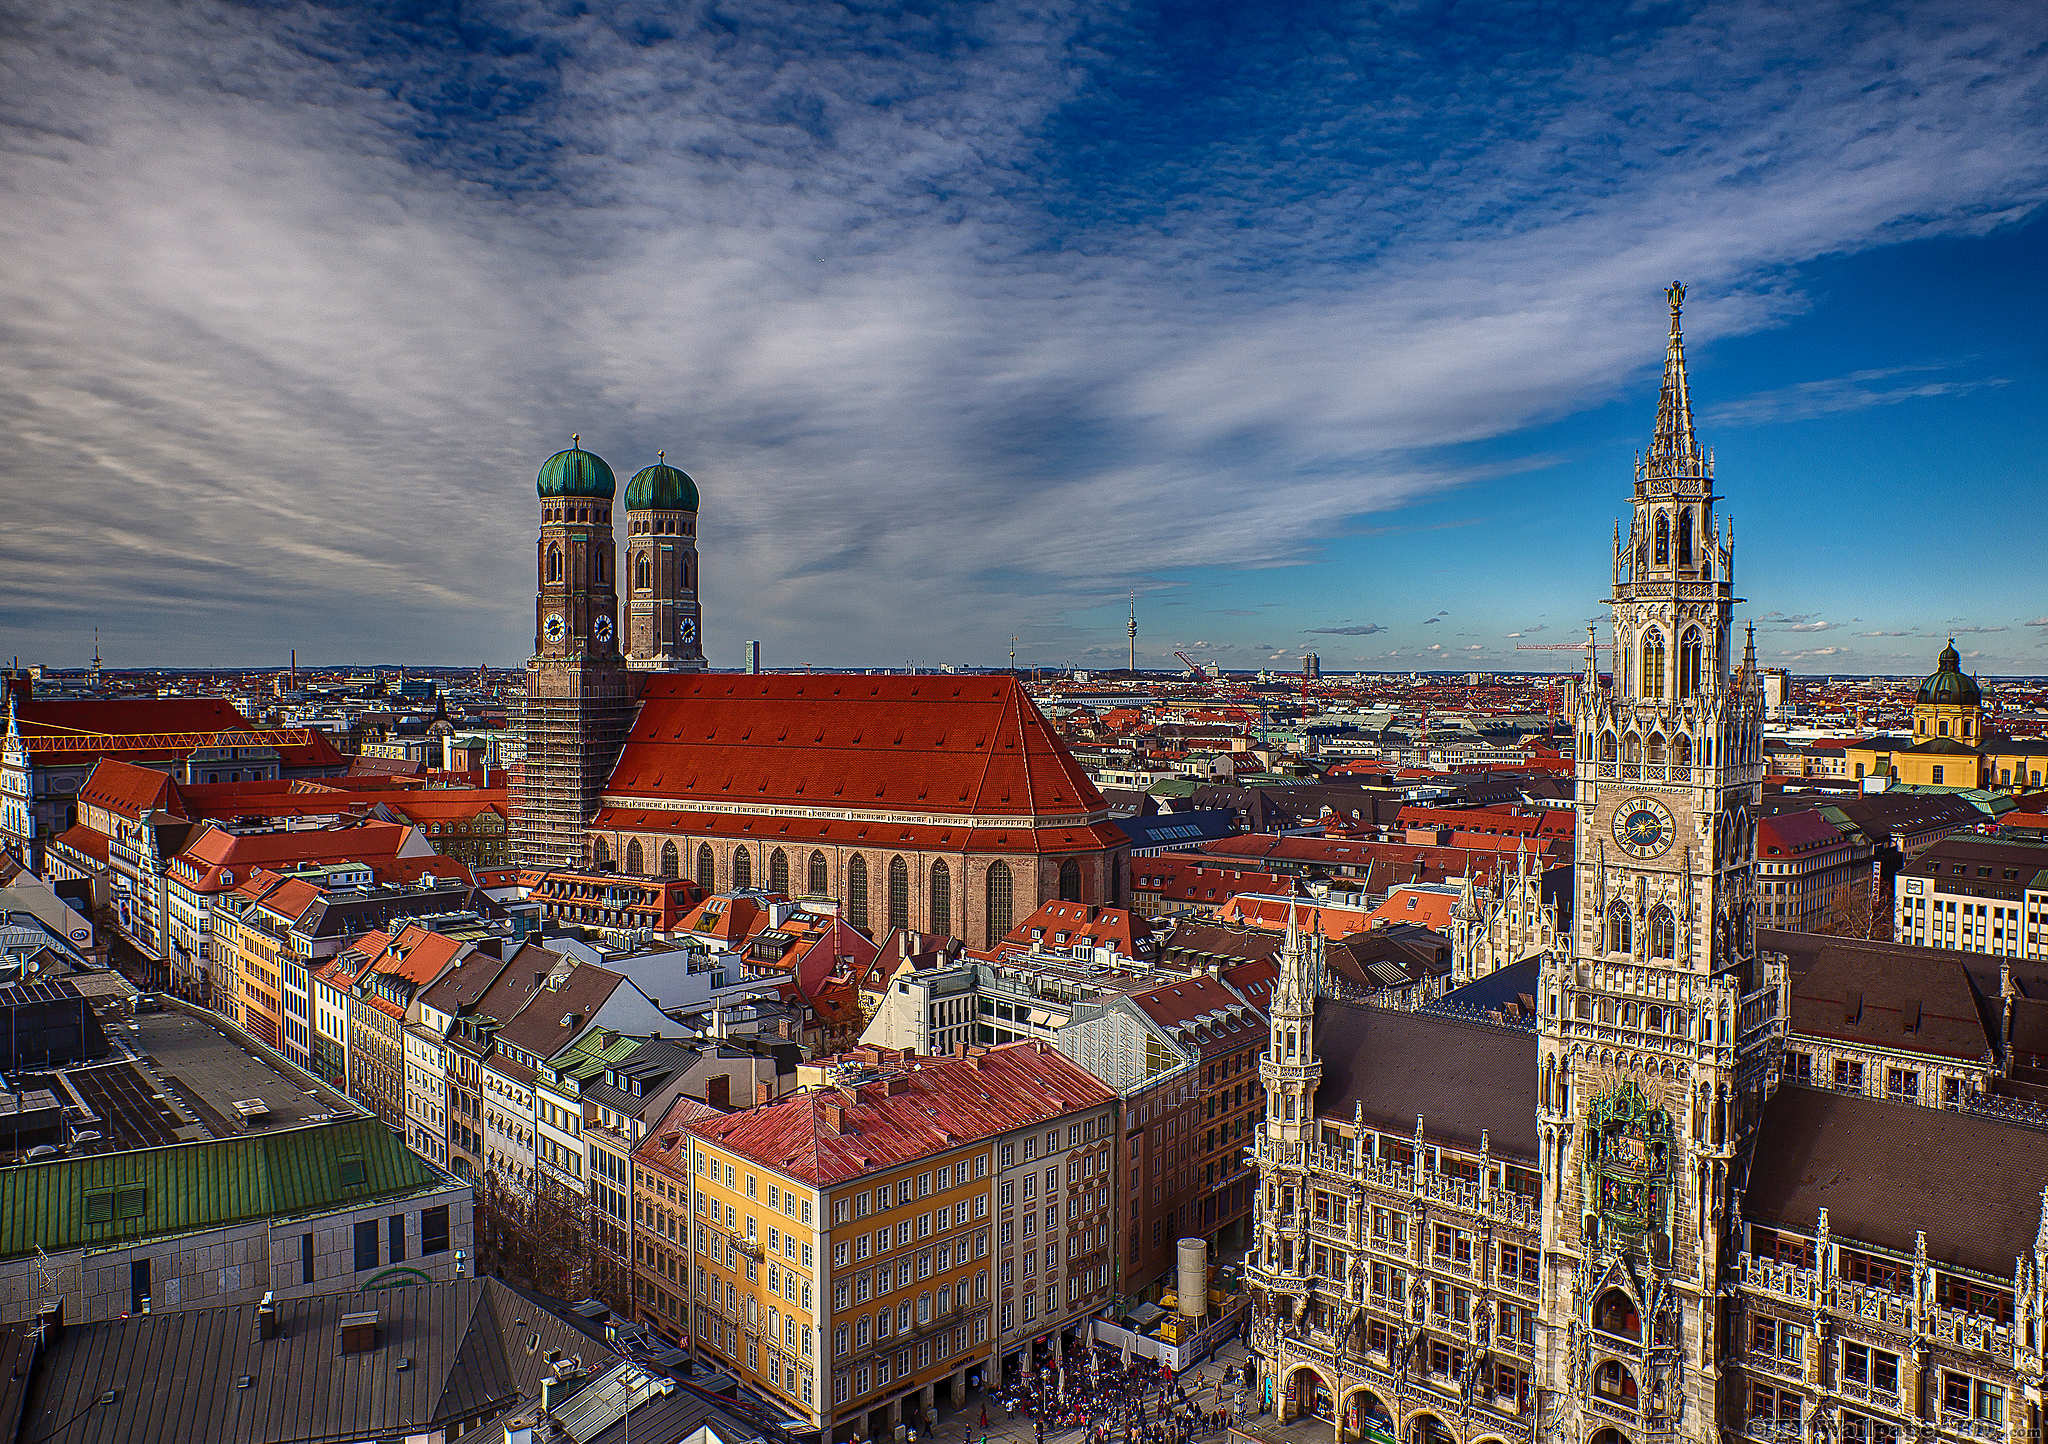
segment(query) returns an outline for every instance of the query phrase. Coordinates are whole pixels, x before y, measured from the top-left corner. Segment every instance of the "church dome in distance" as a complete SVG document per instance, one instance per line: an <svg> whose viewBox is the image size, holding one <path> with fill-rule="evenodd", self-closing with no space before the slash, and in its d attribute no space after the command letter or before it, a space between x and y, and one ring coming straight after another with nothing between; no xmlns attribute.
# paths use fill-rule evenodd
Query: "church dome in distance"
<svg viewBox="0 0 2048 1444"><path fill-rule="evenodd" d="M572 447L549 457L538 473L537 490L540 498L599 498L609 500L615 494L616 480L613 471L599 456L580 448L580 435L572 438Z"/></svg>
<svg viewBox="0 0 2048 1444"><path fill-rule="evenodd" d="M1939 656L1937 671L1924 680L1917 692L1915 703L1973 706L1981 703L1980 689L1975 680L1961 672L1959 655L1951 639Z"/></svg>
<svg viewBox="0 0 2048 1444"><path fill-rule="evenodd" d="M699 504L699 495L695 483L687 473L665 463L665 451L656 464L642 469L629 481L624 504L628 510L650 510L697 511Z"/></svg>

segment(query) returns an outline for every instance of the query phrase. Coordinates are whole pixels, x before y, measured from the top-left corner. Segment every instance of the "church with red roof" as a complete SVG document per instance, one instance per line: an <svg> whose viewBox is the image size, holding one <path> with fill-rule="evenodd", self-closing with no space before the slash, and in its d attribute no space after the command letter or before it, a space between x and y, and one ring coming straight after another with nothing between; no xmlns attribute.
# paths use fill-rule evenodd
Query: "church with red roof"
<svg viewBox="0 0 2048 1444"><path fill-rule="evenodd" d="M663 653L616 623L618 600L608 564L581 559L610 545L611 471L598 457L576 450L579 484L571 501L549 483L568 463L553 457L541 475L542 528L535 660L529 665L528 749L514 808L514 839L526 867L586 866L650 877L689 877L713 894L764 888L794 897L837 900L846 921L871 935L905 927L991 946L1047 901L1118 902L1125 835L1111 823L1105 801L1013 676L706 673L696 643L694 596L689 599L689 655ZM643 585L661 590L664 574L626 569L629 610ZM582 820L580 857L572 857L571 816ZM628 491L629 535L645 530ZM566 543L553 535L560 526L580 528Z"/></svg>

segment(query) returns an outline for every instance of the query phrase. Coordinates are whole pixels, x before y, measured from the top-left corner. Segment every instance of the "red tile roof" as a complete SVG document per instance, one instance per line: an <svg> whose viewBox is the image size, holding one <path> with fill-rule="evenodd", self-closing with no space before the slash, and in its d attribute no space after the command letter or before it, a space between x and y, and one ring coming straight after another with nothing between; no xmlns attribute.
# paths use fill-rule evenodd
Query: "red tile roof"
<svg viewBox="0 0 2048 1444"><path fill-rule="evenodd" d="M1800 855L1845 844L1846 840L1841 832L1817 812L1803 811L1774 814L1759 819L1757 823L1757 851L1761 857L1782 857Z"/></svg>
<svg viewBox="0 0 2048 1444"><path fill-rule="evenodd" d="M1046 1044L1034 1040L1005 1045L959 1057L893 1057L883 1065L883 1076L855 1087L813 1088L721 1118L687 1123L688 1131L712 1144L812 1186L831 1186L1111 1101L1114 1096L1100 1081Z"/></svg>
<svg viewBox="0 0 2048 1444"><path fill-rule="evenodd" d="M109 837L81 823L68 828L53 839L55 844L68 847L80 854L101 863L108 862Z"/></svg>
<svg viewBox="0 0 2048 1444"><path fill-rule="evenodd" d="M509 788L494 788L413 790L378 798L380 804L416 822L443 821L466 821L487 813L493 813L502 818L509 814Z"/></svg>
<svg viewBox="0 0 2048 1444"><path fill-rule="evenodd" d="M174 816L189 817L182 807L178 788L167 772L111 758L103 758L95 766L80 789L79 804L99 807L131 821L138 821L149 811L165 811Z"/></svg>
<svg viewBox="0 0 2048 1444"><path fill-rule="evenodd" d="M1397 923L1415 923L1439 932L1448 929L1457 904L1456 896L1445 892L1400 886L1391 891L1386 898L1371 914L1368 920L1369 926L1381 926Z"/></svg>
<svg viewBox="0 0 2048 1444"><path fill-rule="evenodd" d="M1015 926L993 949L968 951L975 957L991 959L1036 947L1049 949L1108 948L1126 958L1150 962L1159 951L1150 922L1127 910L1099 904L1054 900L1045 903Z"/></svg>
<svg viewBox="0 0 2048 1444"><path fill-rule="evenodd" d="M1218 916L1220 921L1270 929L1285 929L1292 914L1299 927L1320 932L1329 937L1343 937L1363 930L1371 924L1368 909L1327 903L1304 897L1291 901L1285 897L1257 896L1238 896L1230 899Z"/></svg>
<svg viewBox="0 0 2048 1444"><path fill-rule="evenodd" d="M356 862L369 866L379 881L409 883L430 872L437 876L467 879L467 871L459 862L432 855L399 858L398 851L415 832L409 825L381 822L365 822L345 827L238 833L216 826L205 826L178 856L177 861L194 869L195 879L180 878L181 884L197 892L225 891L257 869L285 863Z"/></svg>
<svg viewBox="0 0 2048 1444"><path fill-rule="evenodd" d="M1061 816L1100 821L1106 809L1103 799L1013 677L702 674L653 676L607 791L608 800L626 805L636 796L721 804L874 810L1016 818Z"/></svg>
<svg viewBox="0 0 2048 1444"><path fill-rule="evenodd" d="M222 697L31 700L18 703L18 727L33 759L43 765L85 760L95 755L166 760L186 757L201 743L174 739L177 734L255 731L259 727ZM294 740L281 743L277 749L286 767L340 766L342 758L329 740L310 729L291 729Z"/></svg>

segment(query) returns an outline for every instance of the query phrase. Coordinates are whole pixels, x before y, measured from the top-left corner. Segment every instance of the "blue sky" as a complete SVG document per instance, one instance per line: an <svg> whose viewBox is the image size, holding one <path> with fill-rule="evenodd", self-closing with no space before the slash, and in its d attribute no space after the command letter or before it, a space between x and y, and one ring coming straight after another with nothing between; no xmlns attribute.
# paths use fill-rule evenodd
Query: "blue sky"
<svg viewBox="0 0 2048 1444"><path fill-rule="evenodd" d="M1317 650L1330 668L1543 664L1515 643L1574 639L1603 596L1608 539L1653 411L1668 279L1684 277L1695 400L1737 530L1737 576L1767 657L1811 672L1922 671L1950 633L1981 672L2048 672L2048 579L2040 560L2048 230L2048 8L2029 3L1674 5L713 4L95 5L7 3L0 169L0 652L75 663L97 624L115 665L334 658L513 663L529 649L534 470L576 430L625 477L664 448L702 487L707 650L726 666L756 637L773 665L1001 660L1115 664L1128 591L1138 590L1142 647L1251 667Z"/></svg>

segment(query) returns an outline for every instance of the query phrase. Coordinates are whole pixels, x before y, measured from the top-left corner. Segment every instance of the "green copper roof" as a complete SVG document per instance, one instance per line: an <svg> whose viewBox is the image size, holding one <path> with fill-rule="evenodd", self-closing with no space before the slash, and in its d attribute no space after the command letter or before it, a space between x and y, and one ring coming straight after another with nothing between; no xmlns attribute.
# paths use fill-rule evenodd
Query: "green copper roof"
<svg viewBox="0 0 2048 1444"><path fill-rule="evenodd" d="M666 464L665 459L638 472L628 484L625 501L628 510L659 510L696 511L699 505L699 494L693 479L679 469Z"/></svg>
<svg viewBox="0 0 2048 1444"><path fill-rule="evenodd" d="M1957 705L1978 705L1982 700L1977 682L1960 671L1960 658L1952 639L1938 657L1938 670L1923 681L1916 696L1916 702L1923 703Z"/></svg>
<svg viewBox="0 0 2048 1444"><path fill-rule="evenodd" d="M543 499L569 497L613 498L616 488L616 478L610 467L599 456L580 448L580 437L571 438L579 443L550 457L540 470L537 479L537 493Z"/></svg>
<svg viewBox="0 0 2048 1444"><path fill-rule="evenodd" d="M18 1258L35 1252L117 1248L148 1238L194 1232L253 1219L325 1212L438 1187L447 1182L376 1118L359 1118L254 1135L0 1168L0 1258Z"/></svg>

